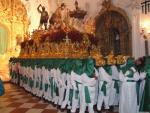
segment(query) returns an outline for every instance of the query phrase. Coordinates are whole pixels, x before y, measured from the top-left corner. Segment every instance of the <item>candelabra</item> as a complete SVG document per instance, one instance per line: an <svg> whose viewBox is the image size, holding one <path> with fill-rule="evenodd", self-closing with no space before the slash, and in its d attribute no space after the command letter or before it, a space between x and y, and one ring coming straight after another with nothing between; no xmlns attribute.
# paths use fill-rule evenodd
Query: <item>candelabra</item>
<svg viewBox="0 0 150 113"><path fill-rule="evenodd" d="M145 55L148 56L149 54L148 40L150 36L150 32L147 32L143 27L141 31L141 35L144 39L145 47Z"/></svg>
<svg viewBox="0 0 150 113"><path fill-rule="evenodd" d="M148 14L146 13L150 12L150 0L144 0L141 4L142 9L142 13Z"/></svg>

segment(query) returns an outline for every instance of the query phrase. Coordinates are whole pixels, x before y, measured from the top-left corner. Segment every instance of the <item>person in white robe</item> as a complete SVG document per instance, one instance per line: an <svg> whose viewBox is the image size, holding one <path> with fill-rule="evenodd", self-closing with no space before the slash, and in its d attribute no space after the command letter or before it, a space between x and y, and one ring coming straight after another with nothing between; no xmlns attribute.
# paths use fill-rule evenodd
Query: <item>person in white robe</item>
<svg viewBox="0 0 150 113"><path fill-rule="evenodd" d="M28 72L29 80L29 88L28 86L29 90L28 88L29 92L31 92L33 95L33 91L34 81L34 71L30 66L28 71L30 72Z"/></svg>
<svg viewBox="0 0 150 113"><path fill-rule="evenodd" d="M34 73L34 85L33 94L36 95L37 93L38 82L39 82L37 74L38 74L37 71L37 66L35 64Z"/></svg>
<svg viewBox="0 0 150 113"><path fill-rule="evenodd" d="M75 64L73 65L75 65L72 71L71 72L71 83L73 88L73 92L72 103L71 113L75 113L79 107L80 102L81 103L80 99L81 101L80 96L81 98L81 87L82 85L81 76L83 73L83 64L82 60L76 60Z"/></svg>
<svg viewBox="0 0 150 113"><path fill-rule="evenodd" d="M12 63L12 70L13 74L12 79L12 83L18 84L17 83L17 66L15 62L13 65Z"/></svg>
<svg viewBox="0 0 150 113"><path fill-rule="evenodd" d="M66 108L71 109L71 102L70 98L71 100L72 91L73 87L72 89L71 78L71 74L70 76L67 72L66 76L66 80L67 78L66 83L67 83L66 94L64 98L65 98L62 103L61 107L63 110L66 106L68 107ZM67 106L67 105L68 105L69 106Z"/></svg>
<svg viewBox="0 0 150 113"><path fill-rule="evenodd" d="M40 89L40 88L42 84L41 85L42 79L41 78L42 70L39 66L37 70L37 75L38 83L37 92L36 96L41 97L42 94L40 93L42 93Z"/></svg>
<svg viewBox="0 0 150 113"><path fill-rule="evenodd" d="M59 100L59 86L58 75L58 71L59 70L55 69L54 74L54 96L53 100L55 105L57 105ZM60 75L60 72L59 73Z"/></svg>
<svg viewBox="0 0 150 113"><path fill-rule="evenodd" d="M56 69L53 68L51 71L51 75L52 73L51 78L51 94L52 100L51 100L53 104L55 101L55 97L56 95L55 88L56 82L55 84L56 79L55 74L56 76L55 72L56 74Z"/></svg>
<svg viewBox="0 0 150 113"><path fill-rule="evenodd" d="M45 75L43 76L44 88L44 93L43 97L47 100L48 100L48 96L49 92L48 93L49 87L49 70L47 69L45 69Z"/></svg>
<svg viewBox="0 0 150 113"><path fill-rule="evenodd" d="M86 109L87 106L88 108L89 113L94 113L94 109L93 109L95 97L95 90L96 82L96 78L92 78L88 77L86 73L84 73L83 75L82 73L81 79L82 83L81 94L80 98L82 103L80 103L80 112L78 113L85 113Z"/></svg>
<svg viewBox="0 0 150 113"><path fill-rule="evenodd" d="M81 103L80 99L81 100L79 97L81 96L81 85L82 87L81 75L78 74L73 71L71 73L71 83L73 87L73 95L72 104L71 113L75 113L79 106L79 103Z"/></svg>
<svg viewBox="0 0 150 113"><path fill-rule="evenodd" d="M22 87L23 85L23 73L22 75L23 72L22 67L19 63L18 68L20 78L20 82L19 86Z"/></svg>
<svg viewBox="0 0 150 113"><path fill-rule="evenodd" d="M44 91L44 84L43 80L45 75L45 67L43 66L39 68L38 69L39 84L39 87L37 96L41 98L43 97Z"/></svg>
<svg viewBox="0 0 150 113"><path fill-rule="evenodd" d="M109 108L109 96L111 88L112 80L112 79L111 75L108 74L103 67L99 67L99 92L97 106L97 110L100 111L101 111L103 102L104 103L104 107L107 111Z"/></svg>
<svg viewBox="0 0 150 113"><path fill-rule="evenodd" d="M47 99L50 103L52 99L51 92L51 83L52 85L51 81L52 83L51 79L52 81L52 76L51 69L49 69L48 72L48 79L49 83L48 81L49 85L48 87L49 87L47 91Z"/></svg>
<svg viewBox="0 0 150 113"><path fill-rule="evenodd" d="M55 101L55 105L61 105L63 98L64 89L63 85L61 72L59 68L57 68L56 71L56 76L55 74L56 80L56 85L57 83L56 88L56 92Z"/></svg>
<svg viewBox="0 0 150 113"><path fill-rule="evenodd" d="M119 109L119 113L137 113L139 112L138 108L137 97L137 90L136 85L137 87L137 82L139 79L139 75L137 71L135 70L134 65L134 60L131 58L130 57L127 61L127 63L124 68L122 68L121 72L120 70L119 78L121 82L120 94Z"/></svg>
<svg viewBox="0 0 150 113"><path fill-rule="evenodd" d="M22 66L22 70L23 82L23 86L22 86L24 89L25 85L25 77L26 79L25 74L25 68L26 67Z"/></svg>
<svg viewBox="0 0 150 113"><path fill-rule="evenodd" d="M138 100L138 106L140 110L140 108L142 99L145 86L145 82L146 74L147 74L144 68L145 62L144 58L140 58L136 60L135 63L136 68L139 73L139 78L140 76L138 83L137 81L137 86Z"/></svg>
<svg viewBox="0 0 150 113"><path fill-rule="evenodd" d="M64 79L65 85L64 89L65 88L64 92L65 90L63 100L62 102L61 109L64 109L66 106L69 100L69 91L70 87L68 83L69 83L68 78L68 74L65 72L63 72Z"/></svg>
<svg viewBox="0 0 150 113"><path fill-rule="evenodd" d="M39 90L40 83L39 78L40 80L39 75L39 69L36 65L35 67L35 84L34 95L38 96L37 95Z"/></svg>
<svg viewBox="0 0 150 113"><path fill-rule="evenodd" d="M53 101L53 99L54 95L53 97L54 93L54 87L53 89L54 83L53 84L54 80L54 76L53 78L54 74L54 69L51 69L50 72L50 77L49 75L50 79L49 77L50 85L50 91L49 98L52 103Z"/></svg>
<svg viewBox="0 0 150 113"><path fill-rule="evenodd" d="M140 82L139 90L139 94L138 107L141 107L140 106L140 104L142 100L143 94L145 88L145 84L146 72L144 71L143 73L142 70L139 74L140 76L139 81L140 79L139 83ZM139 109L140 109L141 108L139 108Z"/></svg>
<svg viewBox="0 0 150 113"><path fill-rule="evenodd" d="M108 96L110 96L109 99L109 106L117 106L119 103L119 72L116 65L112 65L111 67L112 71L112 83L110 91L110 95Z"/></svg>
<svg viewBox="0 0 150 113"><path fill-rule="evenodd" d="M61 73L60 71L60 75L58 77L59 81L58 79L59 83L59 90L60 94L59 92L59 98L58 105L61 106L63 101L66 87L65 81L67 81L65 79L66 73Z"/></svg>
<svg viewBox="0 0 150 113"><path fill-rule="evenodd" d="M94 113L94 109L93 109L95 101L95 96L96 88L95 90L96 86L97 76L96 77L94 66L95 65L94 60L89 58L90 59L85 60L87 61L83 63L85 64L83 64L84 66L83 74L81 76L81 80L82 84L81 88L80 101L80 108L79 113L85 113L86 109L87 106L88 108L88 112L90 113Z"/></svg>
<svg viewBox="0 0 150 113"><path fill-rule="evenodd" d="M24 87L26 91L29 91L29 75L28 77L29 73L29 67L25 67L25 71L26 81L25 87Z"/></svg>
<svg viewBox="0 0 150 113"><path fill-rule="evenodd" d="M95 94L94 105L97 105L98 98L99 88L99 82L97 79L95 89ZM94 68L95 72L95 74L97 78L98 80L99 75L98 69Z"/></svg>

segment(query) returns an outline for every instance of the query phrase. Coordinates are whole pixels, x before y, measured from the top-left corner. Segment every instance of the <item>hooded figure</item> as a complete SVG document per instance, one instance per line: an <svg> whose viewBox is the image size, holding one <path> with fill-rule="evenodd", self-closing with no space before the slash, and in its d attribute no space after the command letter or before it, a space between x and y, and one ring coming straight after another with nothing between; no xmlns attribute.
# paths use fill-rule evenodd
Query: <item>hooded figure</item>
<svg viewBox="0 0 150 113"><path fill-rule="evenodd" d="M66 79L65 82L66 88L65 86L64 92L64 96L63 101L61 107L63 110L66 106L67 105L69 106L66 108L71 109L71 105L72 101L73 91L71 81L71 74L70 76L71 72L72 68L71 70L72 66L71 67L72 63L71 59L68 59L65 63L65 65L63 67L64 73L66 77L64 78Z"/></svg>
<svg viewBox="0 0 150 113"><path fill-rule="evenodd" d="M93 107L95 99L95 95L96 81L94 64L95 64L93 59L89 59L85 60L84 68L84 72L81 77L82 87L81 85L81 90L80 99L82 103L80 103L80 112L78 113L85 113L86 107L88 107L89 113L94 113L94 111Z"/></svg>
<svg viewBox="0 0 150 113"><path fill-rule="evenodd" d="M109 96L111 88L112 80L112 75L111 77L112 73L111 66L107 65L103 66L105 67L99 67L99 91L98 98L97 107L98 111L101 111L102 105L104 101L104 106L107 111L109 108Z"/></svg>
<svg viewBox="0 0 150 113"><path fill-rule="evenodd" d="M77 59L75 62L75 65L73 71L71 73L71 83L73 87L73 92L72 103L72 107L71 112L74 113L75 113L79 105L79 103L81 103L80 99L81 93L81 88L82 84L81 80L81 76L83 73L83 63L81 59Z"/></svg>
<svg viewBox="0 0 150 113"><path fill-rule="evenodd" d="M94 69L95 63L93 59L88 58L88 60L87 58L84 62L84 71L88 77L93 78L93 77L94 73L93 75L95 68Z"/></svg>
<svg viewBox="0 0 150 113"><path fill-rule="evenodd" d="M114 106L118 105L119 101L119 70L118 70L116 65L112 65L111 67L112 73L112 82L110 94L109 97L110 95L109 100L109 106Z"/></svg>
<svg viewBox="0 0 150 113"><path fill-rule="evenodd" d="M120 95L119 109L119 113L137 113L139 112L138 108L137 97L138 96L137 93L137 82L139 79L139 75L137 71L135 70L134 65L135 67L134 63L134 59L133 58L129 58L127 61L126 65L121 69L120 73L119 78L121 82Z"/></svg>

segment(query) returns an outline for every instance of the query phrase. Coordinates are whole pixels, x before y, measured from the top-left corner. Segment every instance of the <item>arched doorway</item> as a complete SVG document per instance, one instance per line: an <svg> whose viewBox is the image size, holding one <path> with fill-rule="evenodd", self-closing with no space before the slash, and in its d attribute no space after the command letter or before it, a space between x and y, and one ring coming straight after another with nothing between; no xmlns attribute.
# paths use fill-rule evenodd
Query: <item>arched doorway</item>
<svg viewBox="0 0 150 113"><path fill-rule="evenodd" d="M132 39L131 30L131 26L130 26L128 17L126 15L125 11L124 11L120 8L114 6L109 2L107 3L106 1L106 3L102 10L99 14L96 19L96 35L99 39L99 44L101 48L101 50L104 55L107 55L111 52L109 51L113 51L116 55L120 54L125 55L132 55L132 48L131 44ZM108 6L109 4L109 8ZM105 7L106 6L108 7Z"/></svg>
<svg viewBox="0 0 150 113"><path fill-rule="evenodd" d="M8 42L8 32L6 28L2 25L0 25L0 55L2 55L6 53L7 52Z"/></svg>

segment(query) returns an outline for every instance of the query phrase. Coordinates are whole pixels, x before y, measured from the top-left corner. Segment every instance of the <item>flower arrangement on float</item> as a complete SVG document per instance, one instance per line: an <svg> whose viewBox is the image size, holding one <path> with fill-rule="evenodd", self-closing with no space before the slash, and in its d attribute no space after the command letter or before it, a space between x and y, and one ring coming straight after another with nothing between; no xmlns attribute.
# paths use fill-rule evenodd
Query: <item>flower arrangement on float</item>
<svg viewBox="0 0 150 113"><path fill-rule="evenodd" d="M83 33L74 29L70 30L62 29L60 29L54 32L49 32L45 31L43 34L43 31L39 30L34 32L32 36L28 39L24 40L25 41L21 43L21 52L20 57L56 57L54 58L61 57L66 57L68 58L73 57L77 58L88 57L90 52L91 51L95 49L96 49L96 47L98 40L93 34ZM95 48L88 48L92 45L94 45ZM69 39L66 39L67 38Z"/></svg>
<svg viewBox="0 0 150 113"><path fill-rule="evenodd" d="M53 42L54 42L58 43L63 41L66 37L67 34L68 36L68 38L73 42L80 42L78 43L82 42L84 37L83 36L85 33L80 32L76 30L72 30L68 32L67 32L63 30L59 30L57 31L52 33L48 33L41 36L40 38L40 42L48 41ZM90 34L86 33L91 43L97 45L98 38L97 38L92 34Z"/></svg>

